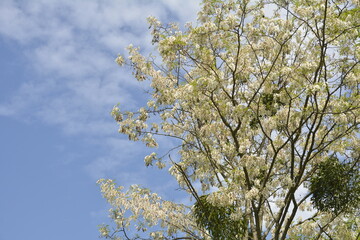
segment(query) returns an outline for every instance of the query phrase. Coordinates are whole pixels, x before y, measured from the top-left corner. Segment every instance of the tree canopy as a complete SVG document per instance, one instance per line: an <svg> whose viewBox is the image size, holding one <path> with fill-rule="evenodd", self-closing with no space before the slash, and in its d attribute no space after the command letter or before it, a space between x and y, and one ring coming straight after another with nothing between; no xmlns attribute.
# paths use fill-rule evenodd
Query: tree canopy
<svg viewBox="0 0 360 240"><path fill-rule="evenodd" d="M360 71L360 9L358 0L204 0L196 22L181 28L175 24L164 24L152 16L148 18L157 55L142 56L140 48L128 46L128 57L119 56L116 60L119 65L130 66L137 81L146 81L152 86L147 105L134 112L123 111L117 104L111 113L119 125L119 132L128 135L130 140L144 142L147 147L154 148L158 146L157 135L175 139L178 146L163 157L155 152L145 157L145 164L166 168L194 201L190 206L165 200L149 190L135 185L128 190L116 185L113 180L99 180L103 195L113 207L110 214L115 223L113 231L108 225L100 228L103 237L116 239L355 239L360 237L360 143L359 139L360 97L359 93ZM140 236L129 236L138 230Z"/></svg>

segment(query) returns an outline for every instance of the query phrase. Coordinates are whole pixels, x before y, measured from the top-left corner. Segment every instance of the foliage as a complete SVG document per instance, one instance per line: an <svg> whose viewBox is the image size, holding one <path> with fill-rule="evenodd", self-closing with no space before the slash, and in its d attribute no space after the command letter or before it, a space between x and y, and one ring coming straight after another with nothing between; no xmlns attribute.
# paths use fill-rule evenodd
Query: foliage
<svg viewBox="0 0 360 240"><path fill-rule="evenodd" d="M142 141L150 148L158 148L157 136L166 137L178 145L163 156L153 153L145 157L145 165L168 169L180 185L197 202L192 207L164 200L154 193L136 186L127 191L115 185L111 180L101 180L100 185L104 196L113 207L111 215L116 224L114 236L107 227L103 235L109 238L120 236L126 239L136 239L126 233L140 232L142 238L161 239L216 239L221 227L228 240L242 234L242 239L357 239L360 235L353 226L360 226L356 203L360 193L358 186L359 156L360 77L359 0L260 0L256 1L240 0L204 0L196 24L187 24L183 30L175 24L165 25L153 17L148 18L158 56L142 56L140 48L128 46L129 58L119 56L116 60L119 65L130 66L137 81L149 81L151 88L148 104L135 112L126 112L116 105L111 113L119 125L119 132L125 134L133 141Z"/></svg>
<svg viewBox="0 0 360 240"><path fill-rule="evenodd" d="M360 181L359 162L355 165L340 162L336 157L330 157L325 161L320 163L317 172L310 180L310 190L313 194L311 198L316 208L322 211L330 211L337 215L342 212L345 212L353 210L360 210Z"/></svg>
<svg viewBox="0 0 360 240"><path fill-rule="evenodd" d="M236 213L236 208L234 205L222 206L215 205L211 203L206 199L208 195L202 195L194 205L194 215L196 219L197 224L201 227L208 230L212 238L212 239L225 240L234 240L239 239L243 236L246 229L246 225L242 216L238 220L239 217L235 215Z"/></svg>

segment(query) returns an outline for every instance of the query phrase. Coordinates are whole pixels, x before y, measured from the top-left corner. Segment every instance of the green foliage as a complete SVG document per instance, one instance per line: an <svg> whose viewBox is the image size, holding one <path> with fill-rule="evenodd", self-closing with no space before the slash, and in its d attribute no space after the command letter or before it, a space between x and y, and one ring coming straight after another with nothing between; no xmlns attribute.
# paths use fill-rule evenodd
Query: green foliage
<svg viewBox="0 0 360 240"><path fill-rule="evenodd" d="M272 94L263 94L262 98L262 102L264 105L266 110L271 112L271 115L274 115L276 112L276 108L275 110L274 104L275 100L274 99L274 95Z"/></svg>
<svg viewBox="0 0 360 240"><path fill-rule="evenodd" d="M268 114L262 115L257 116L260 118L274 116L280 108L280 107L285 105L284 103L280 101L280 98L275 96L275 94L277 94L281 91L277 90L273 90L273 92L271 93L265 93L261 94L261 102L263 105L267 113ZM250 121L249 125L252 130L253 128L253 130L258 128L260 121L257 117L254 117L250 120Z"/></svg>
<svg viewBox="0 0 360 240"><path fill-rule="evenodd" d="M315 175L310 179L310 190L313 194L311 199L313 203L318 210L330 212L337 214L344 212L350 212L355 209L359 209L360 205L360 177L359 166L353 165L339 161L339 159L335 157L331 157L320 164Z"/></svg>
<svg viewBox="0 0 360 240"><path fill-rule="evenodd" d="M233 213L237 212L236 207L232 205L230 206L216 206L210 203L207 199L207 195L202 195L199 199L194 206L194 214L196 218L196 221L199 227L207 229L211 235L212 239L223 240L233 240L240 239L244 234L246 228L245 219L236 220L231 217Z"/></svg>

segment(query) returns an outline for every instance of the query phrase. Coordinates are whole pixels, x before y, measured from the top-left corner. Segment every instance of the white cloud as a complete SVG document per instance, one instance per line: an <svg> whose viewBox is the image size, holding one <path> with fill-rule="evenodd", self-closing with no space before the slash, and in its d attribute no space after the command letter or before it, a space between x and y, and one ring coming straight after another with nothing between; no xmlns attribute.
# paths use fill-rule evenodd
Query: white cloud
<svg viewBox="0 0 360 240"><path fill-rule="evenodd" d="M158 17L165 22L172 18L183 23L195 19L199 1L188 0L184 1L168 0L99 0L95 1L81 0L39 0L31 1L1 0L0 5L0 37L16 44L23 50L23 57L28 61L26 68L31 69L37 77L22 83L9 99L0 103L0 115L29 119L60 127L66 134L74 134L95 139L96 143L102 145L108 144L110 151L124 152L127 148L135 151L131 144L120 143L119 148L110 142L116 129L115 124L110 117L109 113L113 105L121 102L123 106L133 109L141 104L143 89L134 79L130 72L119 69L114 62L115 56L131 43L138 45L148 52L152 50L151 39L146 18L149 14ZM87 168L91 176L100 176L114 168L118 168L121 162L114 153L108 153L91 163ZM127 150L125 154L131 154Z"/></svg>
<svg viewBox="0 0 360 240"><path fill-rule="evenodd" d="M24 43L28 42L32 40L34 36L39 35L40 30L38 25L29 15L24 12L16 2L8 0L5 0L0 3L0 22L2 23L0 26L0 31L1 35L5 36L18 41Z"/></svg>
<svg viewBox="0 0 360 240"><path fill-rule="evenodd" d="M39 79L35 79L30 82L25 82L8 102L0 104L1 114L6 115L18 113L40 100L48 103L39 108L40 115L32 110L30 114L39 115L49 123L50 118L43 114L48 111L53 112L54 104L64 112L72 111L73 107L69 100L84 112L93 113L94 105L101 107L105 105L109 107L121 100L126 100L127 104L137 104L131 96L135 93L128 93L129 89L138 85L128 73L122 78L120 71L114 63L114 56L130 43L151 49L149 33L147 28L146 17L150 15L155 15L165 20L168 14L176 14L179 19L186 21L190 14L189 8L194 7L196 1L181 1L183 8L178 1L145 1L141 0L127 1L108 0L104 1L68 0L38 0L30 2L5 0L0 3L0 34L7 39L15 41L22 46L30 67L37 71ZM68 114L69 122L75 114ZM59 120L54 120L54 124L59 124Z"/></svg>

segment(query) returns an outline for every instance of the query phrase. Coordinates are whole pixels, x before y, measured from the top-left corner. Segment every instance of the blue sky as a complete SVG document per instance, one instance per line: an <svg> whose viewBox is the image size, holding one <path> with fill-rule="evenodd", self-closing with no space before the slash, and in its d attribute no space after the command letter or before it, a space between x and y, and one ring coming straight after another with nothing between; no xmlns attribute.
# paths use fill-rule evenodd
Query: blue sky
<svg viewBox="0 0 360 240"><path fill-rule="evenodd" d="M129 142L126 137L118 134L116 126L109 113L114 105L120 102L122 106L132 110L143 104L146 97L143 93L148 83L138 84L128 71L119 68L114 61L117 54L123 52L125 47L131 43L142 48L145 53L154 50L145 17L152 15L158 17L164 22L175 21L184 24L188 21L194 21L199 7L199 1L189 0L37 0L28 1L0 0L0 179L1 183L0 212L0 240L40 240L44 239L59 240L98 239L97 225L107 221L107 211L109 207L103 199L95 182L100 178L111 178L123 185L138 183L157 191L167 199L179 201L175 181L168 177L166 172L144 167L143 157L153 150L145 148L141 143ZM163 142L164 147L169 143Z"/></svg>

